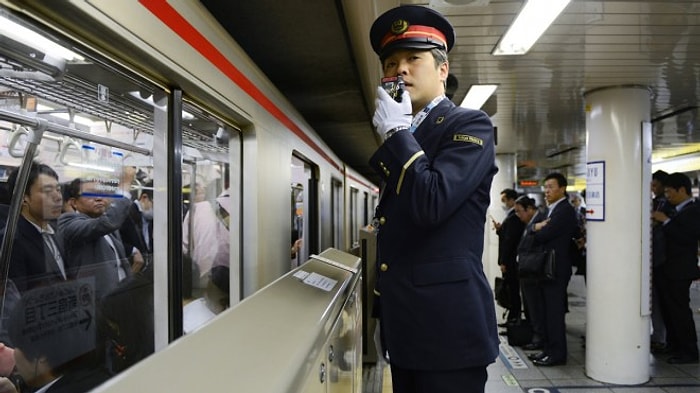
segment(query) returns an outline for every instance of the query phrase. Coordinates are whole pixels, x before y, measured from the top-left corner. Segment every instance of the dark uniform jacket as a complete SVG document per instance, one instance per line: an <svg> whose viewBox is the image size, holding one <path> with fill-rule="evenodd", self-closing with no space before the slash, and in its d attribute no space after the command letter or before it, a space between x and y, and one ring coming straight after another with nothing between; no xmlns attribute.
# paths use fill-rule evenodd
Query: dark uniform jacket
<svg viewBox="0 0 700 393"><path fill-rule="evenodd" d="M370 165L382 176L385 186L376 212L379 220L377 267L381 328L392 364L409 369L451 369L486 365L493 362L498 352L498 343L493 293L484 274L481 258L483 249L485 217L490 198L489 192L493 176L496 172L493 131L490 119L482 112L457 107L449 100L443 99L429 114L413 134L407 131L398 132L382 144L370 160Z"/></svg>

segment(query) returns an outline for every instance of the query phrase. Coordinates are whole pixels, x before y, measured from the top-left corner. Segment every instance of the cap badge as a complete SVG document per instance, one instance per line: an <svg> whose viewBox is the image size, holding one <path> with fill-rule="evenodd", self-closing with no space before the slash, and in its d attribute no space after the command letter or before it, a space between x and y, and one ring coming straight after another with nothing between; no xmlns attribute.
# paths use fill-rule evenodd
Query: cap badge
<svg viewBox="0 0 700 393"><path fill-rule="evenodd" d="M399 20L394 21L391 26L391 32L396 35L402 34L408 30L409 25L408 21L401 19L397 19Z"/></svg>

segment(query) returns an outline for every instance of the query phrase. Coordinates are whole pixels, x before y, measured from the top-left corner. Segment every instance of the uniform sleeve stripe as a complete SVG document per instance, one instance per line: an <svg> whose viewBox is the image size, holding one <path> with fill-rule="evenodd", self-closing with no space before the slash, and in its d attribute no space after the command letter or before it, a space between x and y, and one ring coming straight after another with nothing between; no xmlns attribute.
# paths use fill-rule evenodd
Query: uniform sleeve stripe
<svg viewBox="0 0 700 393"><path fill-rule="evenodd" d="M415 153L403 166L398 182L396 190L396 191L397 196L400 192L400 191L406 170L410 167L417 158L425 154L422 150Z"/></svg>

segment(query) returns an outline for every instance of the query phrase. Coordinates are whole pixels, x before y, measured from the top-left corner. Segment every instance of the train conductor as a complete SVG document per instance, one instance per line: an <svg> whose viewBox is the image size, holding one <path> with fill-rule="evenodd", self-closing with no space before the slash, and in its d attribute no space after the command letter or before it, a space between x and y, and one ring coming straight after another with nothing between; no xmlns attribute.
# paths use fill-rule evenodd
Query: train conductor
<svg viewBox="0 0 700 393"><path fill-rule="evenodd" d="M394 393L420 393L483 392L487 376L486 366L494 361L498 353L498 341L493 294L483 271L482 260L485 219L492 179L496 171L493 125L485 113L455 106L444 94L449 68L447 53L456 41L453 28L443 16L429 8L418 6L401 6L385 12L373 24L370 31L371 43L381 62L384 77L402 77L404 84L400 101L393 99L381 84L377 90L376 109L373 122L383 142L370 159L370 164L384 182L374 221L378 231L377 288L379 316L384 350L390 363Z"/></svg>

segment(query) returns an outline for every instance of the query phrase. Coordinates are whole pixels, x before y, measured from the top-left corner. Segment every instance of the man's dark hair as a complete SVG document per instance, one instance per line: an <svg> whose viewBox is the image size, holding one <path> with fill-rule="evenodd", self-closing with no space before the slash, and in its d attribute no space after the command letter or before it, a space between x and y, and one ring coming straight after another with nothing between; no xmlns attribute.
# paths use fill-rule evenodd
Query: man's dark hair
<svg viewBox="0 0 700 393"><path fill-rule="evenodd" d="M566 187L568 184L565 176L560 173L556 172L547 175L544 180L546 182L547 180L554 179L557 181L559 187Z"/></svg>
<svg viewBox="0 0 700 393"><path fill-rule="evenodd" d="M668 173L662 170L656 170L652 175L652 180L656 180L663 185L665 185L669 175Z"/></svg>
<svg viewBox="0 0 700 393"><path fill-rule="evenodd" d="M514 200L518 198L518 193L514 190L509 188L505 188L507 189L502 190L500 194L505 194L505 197L510 200Z"/></svg>
<svg viewBox="0 0 700 393"><path fill-rule="evenodd" d="M31 187L39 176L41 174L47 175L54 178L58 181L58 175L52 168L45 164L43 164L33 161L31 164L26 187L24 191L24 195L28 195ZM15 189L18 175L20 167L16 167L10 174L7 182L8 192L10 196L14 194Z"/></svg>
<svg viewBox="0 0 700 393"><path fill-rule="evenodd" d="M522 208L526 210L531 207L531 208L536 209L536 205L535 200L525 195L523 195L516 199L515 204L519 204Z"/></svg>
<svg viewBox="0 0 700 393"><path fill-rule="evenodd" d="M139 197L144 194L147 195L150 200L153 201L153 181L150 181L143 184L143 188Z"/></svg>
<svg viewBox="0 0 700 393"><path fill-rule="evenodd" d="M692 196L692 187L690 178L686 175L682 173L676 172L669 175L666 182L664 184L665 187L669 187L674 189L678 191L682 188L685 188L687 195Z"/></svg>
<svg viewBox="0 0 700 393"><path fill-rule="evenodd" d="M63 195L68 195L68 197L75 198L79 198L81 194L81 189L82 179L78 178L74 178L67 186L68 190L66 191L68 192Z"/></svg>

